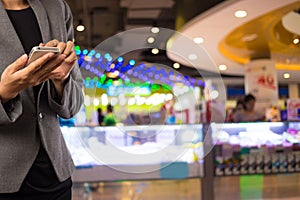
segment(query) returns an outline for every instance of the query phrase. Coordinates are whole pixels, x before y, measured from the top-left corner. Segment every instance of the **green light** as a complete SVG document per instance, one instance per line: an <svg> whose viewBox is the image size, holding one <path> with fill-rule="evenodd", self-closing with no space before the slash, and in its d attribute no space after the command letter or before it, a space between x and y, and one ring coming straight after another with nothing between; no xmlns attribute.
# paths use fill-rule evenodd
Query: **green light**
<svg viewBox="0 0 300 200"><path fill-rule="evenodd" d="M93 80L96 82L98 82L99 78L98 80L98 77L94 77Z"/></svg>
<svg viewBox="0 0 300 200"><path fill-rule="evenodd" d="M90 77L86 77L86 81L90 82L89 81L92 79Z"/></svg>
<svg viewBox="0 0 300 200"><path fill-rule="evenodd" d="M106 79L106 75L104 74L103 74L100 79L100 83L103 84L104 83Z"/></svg>
<svg viewBox="0 0 300 200"><path fill-rule="evenodd" d="M75 46L75 50L80 50L80 46Z"/></svg>
<svg viewBox="0 0 300 200"><path fill-rule="evenodd" d="M165 90L170 91L171 89L172 88L168 85L164 84L162 84L162 88Z"/></svg>
<svg viewBox="0 0 300 200"><path fill-rule="evenodd" d="M156 90L160 89L160 86L158 84L154 84L151 86L151 90Z"/></svg>
<svg viewBox="0 0 300 200"><path fill-rule="evenodd" d="M142 86L147 87L151 86L150 85L150 83L148 82L144 82L142 85Z"/></svg>
<svg viewBox="0 0 300 200"><path fill-rule="evenodd" d="M112 85L113 81L114 80L110 79L107 81L107 85Z"/></svg>

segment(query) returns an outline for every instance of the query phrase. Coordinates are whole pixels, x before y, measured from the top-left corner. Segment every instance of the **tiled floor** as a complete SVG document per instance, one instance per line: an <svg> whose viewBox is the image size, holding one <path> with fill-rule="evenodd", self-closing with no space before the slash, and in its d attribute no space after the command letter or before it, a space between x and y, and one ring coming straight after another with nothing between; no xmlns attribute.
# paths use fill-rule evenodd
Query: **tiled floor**
<svg viewBox="0 0 300 200"><path fill-rule="evenodd" d="M88 184L80 183L75 183L73 191L73 200L200 200L201 198L200 190L201 186L199 179L189 179L185 180L165 180L145 181L141 182L137 181L112 182ZM215 177L214 182L214 192L215 200L257 200L261 199L266 200L300 200L300 174L284 174L282 175L256 175L242 176L220 177Z"/></svg>
<svg viewBox="0 0 300 200"><path fill-rule="evenodd" d="M74 184L73 195L73 200L178 200L185 200L200 199L200 181L197 179L190 179L188 180L173 181L169 180L162 180L139 182L132 181L130 182L119 182L84 184Z"/></svg>

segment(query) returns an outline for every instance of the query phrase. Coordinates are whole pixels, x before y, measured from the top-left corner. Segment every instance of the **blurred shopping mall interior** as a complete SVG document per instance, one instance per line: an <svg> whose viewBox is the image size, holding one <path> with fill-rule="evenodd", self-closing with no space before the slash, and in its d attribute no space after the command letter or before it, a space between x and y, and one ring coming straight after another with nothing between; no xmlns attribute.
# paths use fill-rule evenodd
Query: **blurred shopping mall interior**
<svg viewBox="0 0 300 200"><path fill-rule="evenodd" d="M106 0L66 0L73 14L75 48L84 83L84 104L80 112L71 120L61 119L62 132L72 155L77 168L74 174L73 200L83 199L91 200L106 199L134 200L141 199L186 199L220 200L253 199L300 199L300 145L300 87L300 0L294 0ZM242 99L245 105L247 93L255 96L255 112L262 117L250 121L236 120L237 102ZM102 110L104 116L107 112L107 105L112 105L117 126L104 126L99 122L98 109Z"/></svg>

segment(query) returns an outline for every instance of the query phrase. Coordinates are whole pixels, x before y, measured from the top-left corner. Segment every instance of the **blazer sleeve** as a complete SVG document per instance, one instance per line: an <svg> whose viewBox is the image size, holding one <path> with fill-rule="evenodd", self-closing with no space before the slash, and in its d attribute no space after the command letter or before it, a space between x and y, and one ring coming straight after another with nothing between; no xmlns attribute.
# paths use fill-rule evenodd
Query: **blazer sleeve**
<svg viewBox="0 0 300 200"><path fill-rule="evenodd" d="M65 86L63 92L63 96L59 99L54 88L53 84L49 81L47 81L48 97L49 105L60 117L65 118L71 118L79 111L81 106L83 102L83 81L81 73L79 67L78 63L76 62L68 78ZM67 35L67 40L73 41L74 35L73 23L73 19L71 11L68 5L63 1L64 10L65 14L65 20Z"/></svg>
<svg viewBox="0 0 300 200"><path fill-rule="evenodd" d="M22 103L20 94L18 94L17 97L16 97L5 103L0 102L0 125L2 125L12 123L16 121L22 113L23 111Z"/></svg>

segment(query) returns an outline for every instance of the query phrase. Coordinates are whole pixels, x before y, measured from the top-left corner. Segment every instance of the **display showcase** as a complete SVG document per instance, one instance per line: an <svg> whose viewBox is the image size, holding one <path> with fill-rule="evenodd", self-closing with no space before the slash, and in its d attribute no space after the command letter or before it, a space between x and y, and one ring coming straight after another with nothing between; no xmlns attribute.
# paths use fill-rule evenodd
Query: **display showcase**
<svg viewBox="0 0 300 200"><path fill-rule="evenodd" d="M109 127L75 127L65 126L61 127L66 143L72 156L77 169L72 179L76 182L105 181L122 180L172 179L195 177L203 177L203 172L202 159L203 155L202 142L203 134L202 125L153 125L149 126L125 126L119 127L115 126Z"/></svg>
<svg viewBox="0 0 300 200"><path fill-rule="evenodd" d="M214 150L215 172L216 177L217 176L252 174L271 174L300 172L300 151L299 144L300 134L297 133L300 129L300 122L258 122L256 123L243 123L221 124L212 124L212 134L215 144Z"/></svg>

